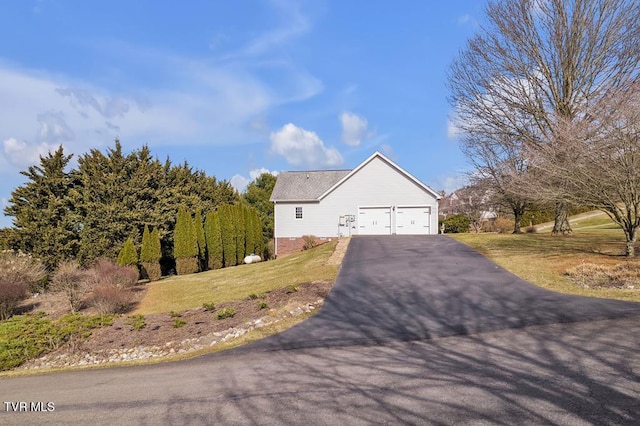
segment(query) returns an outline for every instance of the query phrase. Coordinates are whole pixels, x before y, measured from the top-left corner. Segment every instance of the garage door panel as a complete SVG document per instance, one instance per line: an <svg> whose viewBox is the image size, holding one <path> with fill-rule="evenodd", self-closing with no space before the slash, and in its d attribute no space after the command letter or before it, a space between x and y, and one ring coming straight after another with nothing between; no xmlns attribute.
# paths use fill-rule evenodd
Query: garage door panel
<svg viewBox="0 0 640 426"><path fill-rule="evenodd" d="M396 234L430 234L430 207L398 207L396 213Z"/></svg>
<svg viewBox="0 0 640 426"><path fill-rule="evenodd" d="M391 234L391 207L359 207L358 224L359 235L387 235Z"/></svg>

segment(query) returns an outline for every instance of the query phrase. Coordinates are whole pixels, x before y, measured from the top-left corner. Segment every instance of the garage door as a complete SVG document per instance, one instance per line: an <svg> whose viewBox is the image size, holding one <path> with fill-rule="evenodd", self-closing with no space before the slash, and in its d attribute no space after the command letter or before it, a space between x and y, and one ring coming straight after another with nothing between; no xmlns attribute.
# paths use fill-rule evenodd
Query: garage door
<svg viewBox="0 0 640 426"><path fill-rule="evenodd" d="M396 234L430 234L430 207L397 207L396 212Z"/></svg>
<svg viewBox="0 0 640 426"><path fill-rule="evenodd" d="M359 235L387 235L391 234L391 207L359 207L358 223Z"/></svg>

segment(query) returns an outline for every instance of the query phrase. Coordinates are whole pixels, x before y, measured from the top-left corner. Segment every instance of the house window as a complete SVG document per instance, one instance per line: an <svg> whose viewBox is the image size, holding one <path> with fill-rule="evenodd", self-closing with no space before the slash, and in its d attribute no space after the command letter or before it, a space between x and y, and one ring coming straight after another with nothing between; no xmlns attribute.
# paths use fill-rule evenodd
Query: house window
<svg viewBox="0 0 640 426"><path fill-rule="evenodd" d="M301 219L303 218L302 207L295 207L295 218L297 219Z"/></svg>

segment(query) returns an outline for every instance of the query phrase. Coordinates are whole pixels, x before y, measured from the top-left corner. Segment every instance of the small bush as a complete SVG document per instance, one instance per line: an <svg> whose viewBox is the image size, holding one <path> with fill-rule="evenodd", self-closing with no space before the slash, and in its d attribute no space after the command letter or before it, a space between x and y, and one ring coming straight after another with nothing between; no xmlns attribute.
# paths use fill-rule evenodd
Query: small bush
<svg viewBox="0 0 640 426"><path fill-rule="evenodd" d="M133 330L138 331L142 330L146 325L146 323L144 315L135 315L131 317L130 316L126 324L132 326Z"/></svg>
<svg viewBox="0 0 640 426"><path fill-rule="evenodd" d="M319 245L319 242L317 237L313 235L304 235L303 237L302 235L303 245L303 250L306 250L311 249Z"/></svg>
<svg viewBox="0 0 640 426"><path fill-rule="evenodd" d="M0 254L0 320L4 320L10 317L18 304L27 297L30 289L35 290L39 283L46 279L46 270L42 263L25 254L11 251L2 251Z"/></svg>
<svg viewBox="0 0 640 426"><path fill-rule="evenodd" d="M285 290L286 294L291 294L299 291L299 289L297 286L293 285L289 285Z"/></svg>
<svg viewBox="0 0 640 426"><path fill-rule="evenodd" d="M203 303L203 308L207 311L214 311L216 308L215 304L213 303Z"/></svg>
<svg viewBox="0 0 640 426"><path fill-rule="evenodd" d="M186 325L186 321L180 318L174 318L173 325L174 328L180 328Z"/></svg>
<svg viewBox="0 0 640 426"><path fill-rule="evenodd" d="M254 300L258 299L258 295L254 293L253 293L248 296L249 301L250 300Z"/></svg>
<svg viewBox="0 0 640 426"><path fill-rule="evenodd" d="M222 310L217 313L217 318L220 320L227 318L230 318L234 316L236 312L234 308L230 307Z"/></svg>
<svg viewBox="0 0 640 426"><path fill-rule="evenodd" d="M262 310L268 308L268 306L267 302L261 301L263 302L259 302L258 305L259 309Z"/></svg>
<svg viewBox="0 0 640 426"><path fill-rule="evenodd" d="M503 217L497 217L494 221L494 227L497 233L512 233L514 230L515 224L514 220Z"/></svg>
<svg viewBox="0 0 640 426"><path fill-rule="evenodd" d="M169 314L171 318L177 318L181 317L181 314L175 311L171 311Z"/></svg>
<svg viewBox="0 0 640 426"><path fill-rule="evenodd" d="M138 272L137 268L129 266L120 266L107 259L100 259L95 264L88 272L89 276L89 282L92 286L109 285L123 289L130 287L136 284L138 280Z"/></svg>
<svg viewBox="0 0 640 426"><path fill-rule="evenodd" d="M128 289L121 288L111 284L99 284L93 288L92 293L89 300L91 305L101 314L115 314L124 312L131 306L132 296Z"/></svg>
<svg viewBox="0 0 640 426"><path fill-rule="evenodd" d="M470 227L471 223L470 219L464 215L452 215L443 220L442 222L444 225L444 233L464 233L469 232Z"/></svg>
<svg viewBox="0 0 640 426"><path fill-rule="evenodd" d="M70 306L71 312L77 312L82 306L82 302L89 288L88 279L86 271L82 270L76 261L65 261L59 265L52 279L50 287L53 291L64 293Z"/></svg>
<svg viewBox="0 0 640 426"><path fill-rule="evenodd" d="M534 226L529 226L525 228L525 232L530 234L537 233L537 228Z"/></svg>

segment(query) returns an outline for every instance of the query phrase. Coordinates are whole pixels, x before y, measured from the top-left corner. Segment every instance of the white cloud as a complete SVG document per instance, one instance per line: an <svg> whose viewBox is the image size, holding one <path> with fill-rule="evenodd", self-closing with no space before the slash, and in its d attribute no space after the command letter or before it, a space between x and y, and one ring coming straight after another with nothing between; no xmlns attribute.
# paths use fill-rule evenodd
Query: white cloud
<svg viewBox="0 0 640 426"><path fill-rule="evenodd" d="M249 184L253 181L258 177L264 173L268 173L274 175L272 176L277 176L279 172L277 171L271 171L263 167L249 171L249 178L246 177L239 174L234 175L230 180L231 185L239 192L244 192Z"/></svg>
<svg viewBox="0 0 640 426"><path fill-rule="evenodd" d="M344 111L340 116L340 119L342 127L342 138L343 142L350 146L359 146L366 137L368 137L367 130L368 123L367 120L353 113Z"/></svg>
<svg viewBox="0 0 640 426"><path fill-rule="evenodd" d="M5 157L10 163L19 168L25 168L25 167L39 162L40 156L44 156L51 151L55 151L59 145L54 145L43 142L39 144L31 144L25 141L18 140L14 138L7 138L3 143Z"/></svg>
<svg viewBox="0 0 640 426"><path fill-rule="evenodd" d="M453 120L449 119L447 123L447 137L450 139L458 139L461 133L461 129L460 128L456 126L455 122Z"/></svg>
<svg viewBox="0 0 640 426"><path fill-rule="evenodd" d="M332 147L326 147L323 142L316 133L298 127L290 123L283 126L278 132L272 132L270 136L271 142L271 151L284 157L289 164L296 166L302 166L310 168L340 166L343 162L343 158L339 151Z"/></svg>

